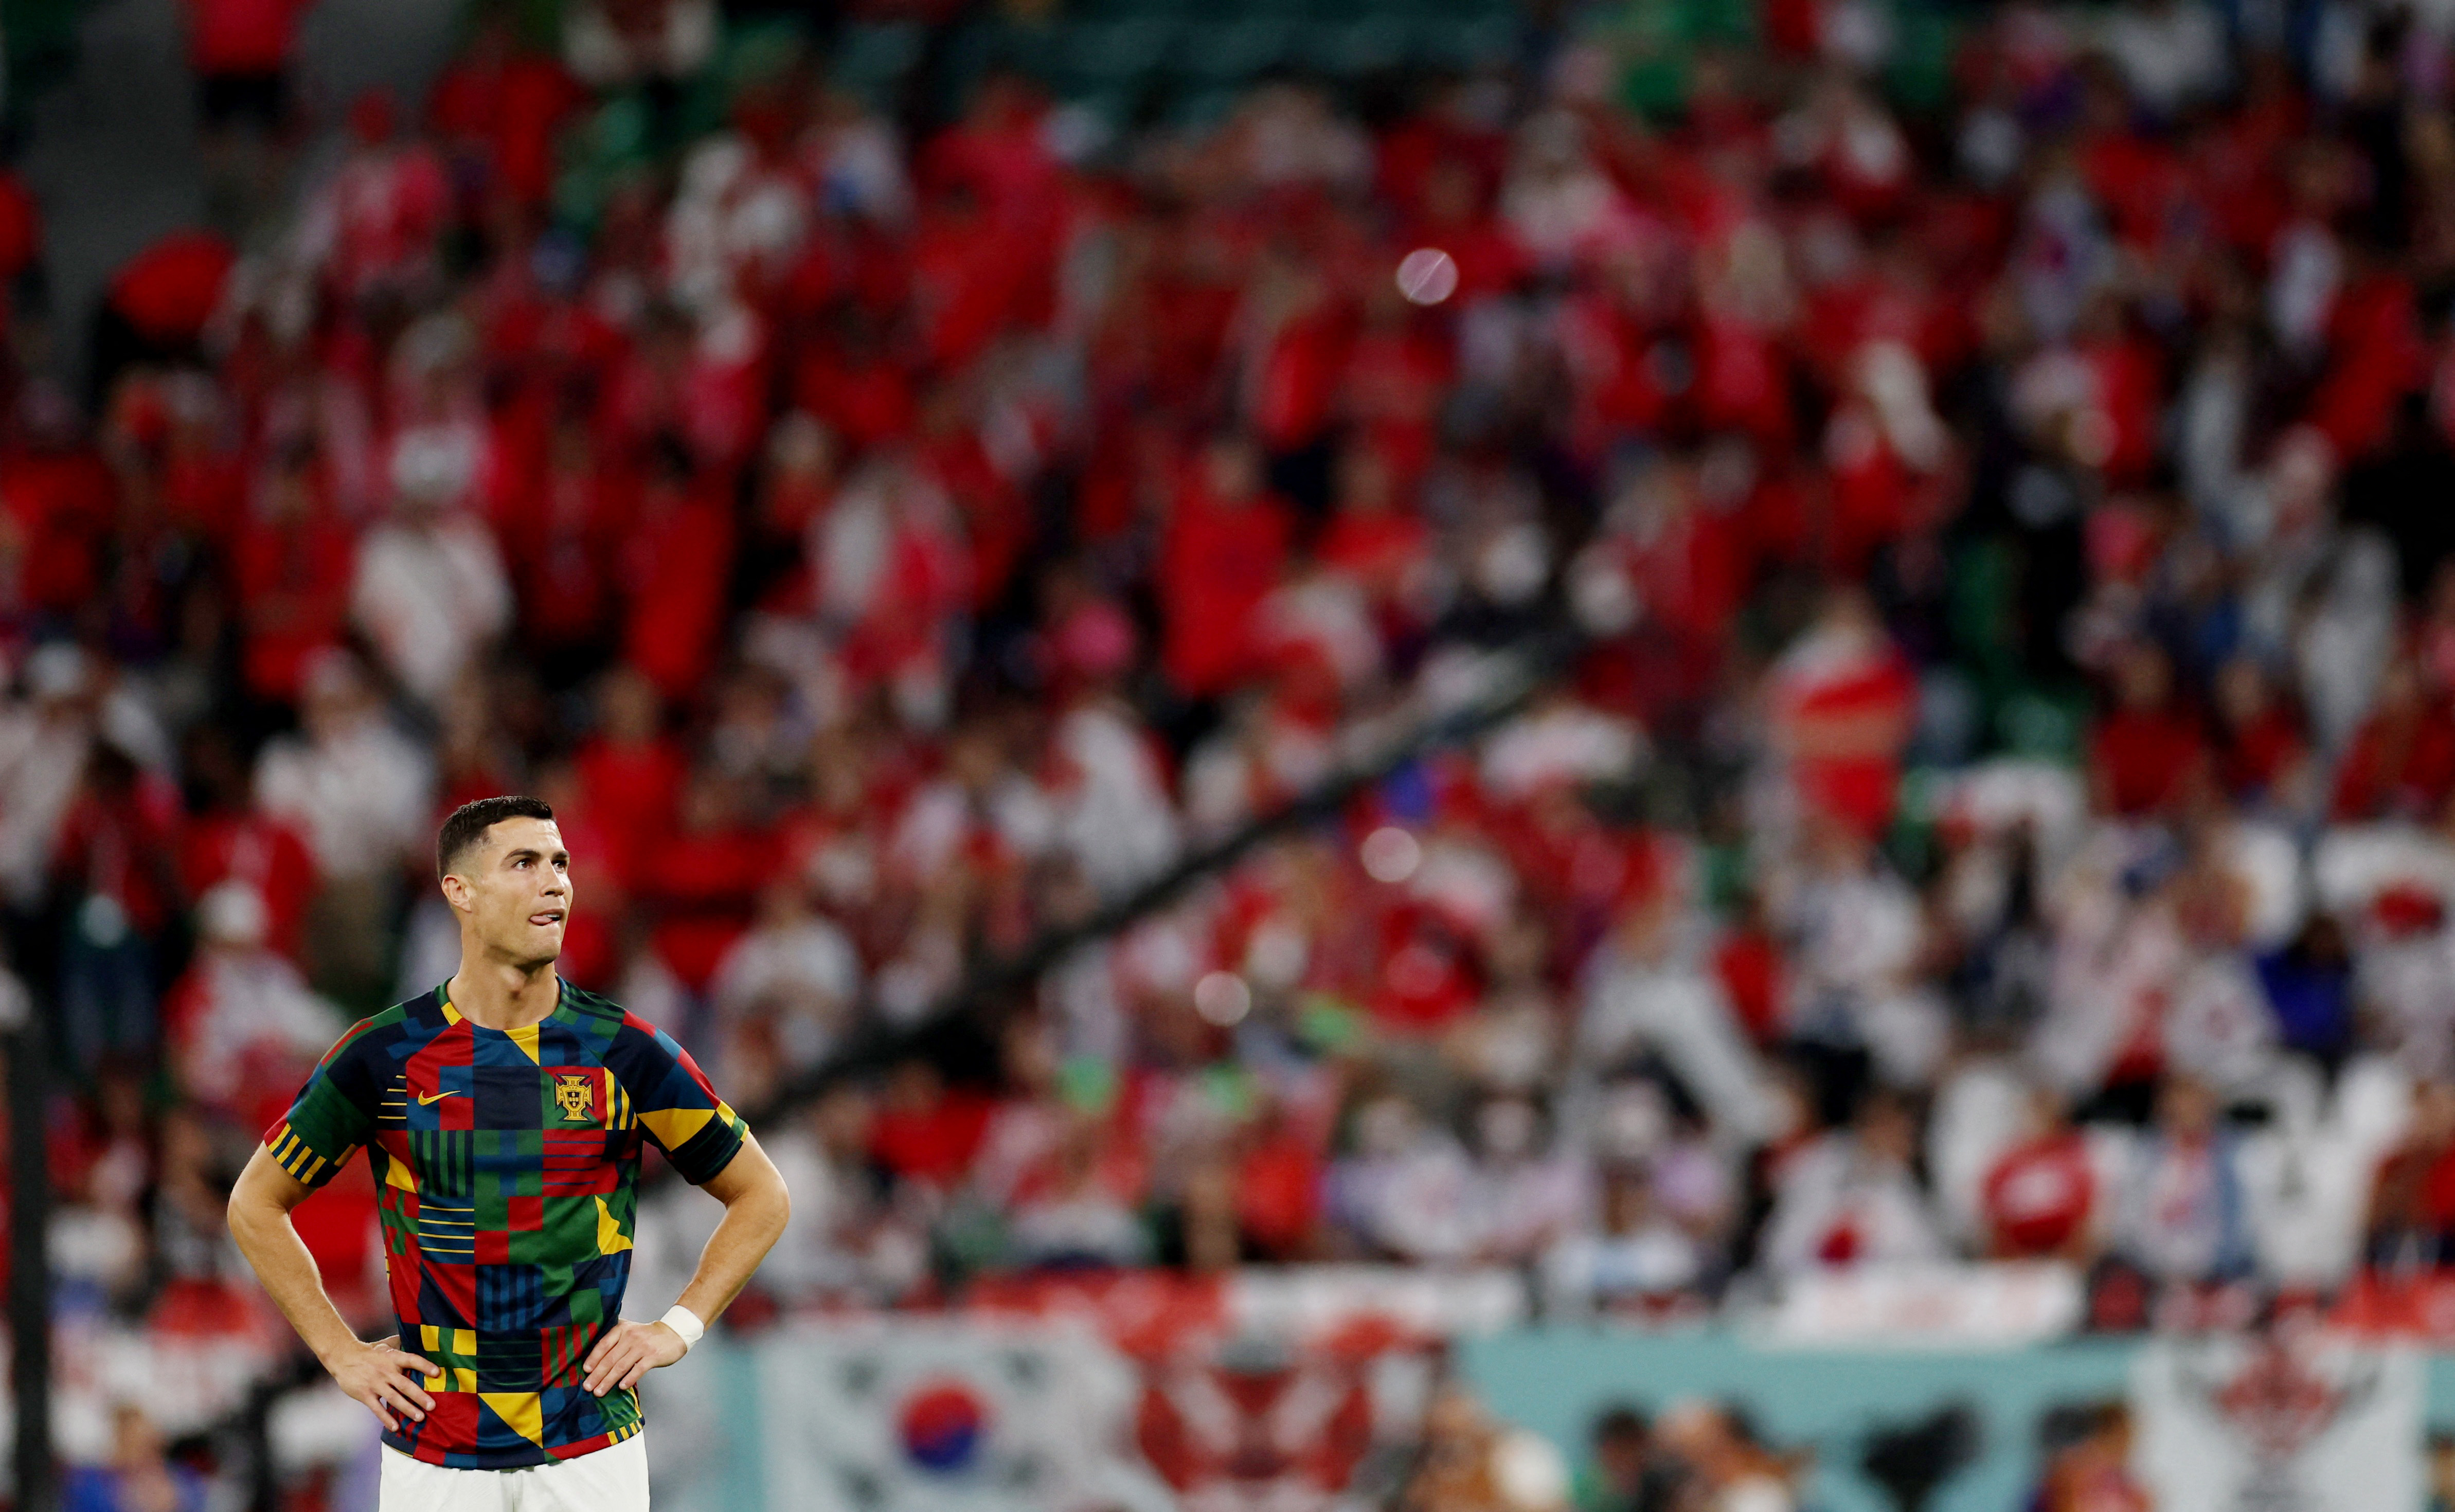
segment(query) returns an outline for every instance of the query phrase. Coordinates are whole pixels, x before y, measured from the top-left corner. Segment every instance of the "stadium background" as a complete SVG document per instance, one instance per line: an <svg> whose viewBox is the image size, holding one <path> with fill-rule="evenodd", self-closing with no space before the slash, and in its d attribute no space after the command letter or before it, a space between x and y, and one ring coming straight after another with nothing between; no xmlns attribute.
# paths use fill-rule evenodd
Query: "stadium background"
<svg viewBox="0 0 2455 1512"><path fill-rule="evenodd" d="M695 0L8 0L0 6L0 1013L9 1032L9 1291L12 1330L13 1502L83 1511L371 1506L371 1426L302 1364L221 1234L218 1202L256 1134L342 1024L448 972L454 942L423 878L438 813L482 792L535 790L561 811L581 885L567 970L675 1031L756 1124L797 1193L796 1225L713 1343L653 1385L659 1501L713 1508L2107 1509L2455 1506L2455 142L2446 7L2279 0L1984 5L1929 0L876 1L829 9ZM381 1295L362 1179L300 1211L330 1287L371 1324ZM713 1212L669 1180L642 1206L640 1295L673 1291Z"/></svg>

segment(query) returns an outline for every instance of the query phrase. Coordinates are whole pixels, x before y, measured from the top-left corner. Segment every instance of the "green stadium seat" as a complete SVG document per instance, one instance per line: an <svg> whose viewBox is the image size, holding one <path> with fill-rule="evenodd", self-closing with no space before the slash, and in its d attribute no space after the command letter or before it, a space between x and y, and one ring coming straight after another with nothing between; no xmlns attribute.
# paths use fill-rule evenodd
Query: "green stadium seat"
<svg viewBox="0 0 2455 1512"><path fill-rule="evenodd" d="M1165 116L1167 125L1182 129L1206 130L1227 120L1243 97L1243 91L1235 89L1209 89L1181 91L1169 104Z"/></svg>
<svg viewBox="0 0 2455 1512"><path fill-rule="evenodd" d="M1166 61L1180 30L1172 21L1152 15L1112 20L1070 23L1051 36L1041 71L1049 84L1067 98L1096 92L1131 90L1159 71Z"/></svg>
<svg viewBox="0 0 2455 1512"><path fill-rule="evenodd" d="M1296 39L1294 24L1279 18L1249 16L1235 20L1188 26L1179 37L1170 55L1170 73L1196 87L1232 85L1248 81L1291 58Z"/></svg>
<svg viewBox="0 0 2455 1512"><path fill-rule="evenodd" d="M919 23L896 22L878 24L853 23L843 29L827 62L828 76L836 86L876 103L889 98L920 60L926 33Z"/></svg>
<svg viewBox="0 0 2455 1512"><path fill-rule="evenodd" d="M1295 62L1329 75L1348 78L1362 77L1401 66L1409 60L1413 43L1412 30L1404 20L1387 14L1341 21L1318 22L1306 29Z"/></svg>
<svg viewBox="0 0 2455 1512"><path fill-rule="evenodd" d="M1506 57L1516 45L1519 32L1515 15L1503 12L1443 18L1427 18L1416 29L1417 45L1412 50L1417 62L1452 68L1466 68Z"/></svg>

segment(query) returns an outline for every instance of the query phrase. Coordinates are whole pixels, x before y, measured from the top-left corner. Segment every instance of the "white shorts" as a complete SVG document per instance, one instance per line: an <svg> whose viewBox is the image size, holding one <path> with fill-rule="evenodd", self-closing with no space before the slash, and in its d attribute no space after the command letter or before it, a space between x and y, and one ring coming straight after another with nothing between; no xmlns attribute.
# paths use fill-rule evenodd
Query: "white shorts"
<svg viewBox="0 0 2455 1512"><path fill-rule="evenodd" d="M649 1477L643 1432L618 1443L576 1459L508 1470L460 1468L433 1465L383 1445L378 1502L380 1512L649 1512Z"/></svg>

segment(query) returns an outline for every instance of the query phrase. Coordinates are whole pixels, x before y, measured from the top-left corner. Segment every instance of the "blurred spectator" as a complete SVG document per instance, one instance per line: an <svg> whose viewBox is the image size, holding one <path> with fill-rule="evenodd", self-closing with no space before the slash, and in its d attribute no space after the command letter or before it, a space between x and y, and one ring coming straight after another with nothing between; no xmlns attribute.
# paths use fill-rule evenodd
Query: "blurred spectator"
<svg viewBox="0 0 2455 1512"><path fill-rule="evenodd" d="M2108 1402L2070 1414L2068 1423L2049 1415L2049 1425L2054 1431L2043 1474L2033 1502L2041 1512L2148 1512L2153 1503L2133 1472L2133 1423L2129 1407L2120 1402Z"/></svg>
<svg viewBox="0 0 2455 1512"><path fill-rule="evenodd" d="M2112 1246L2154 1279L2186 1282L2208 1282L2239 1278L2252 1261L2249 1220L2239 1162L2239 1140L2220 1120L2221 1108L2211 1088L2185 1076L2170 1077L2159 1094L2154 1127L2136 1143L2115 1192Z"/></svg>
<svg viewBox="0 0 2455 1512"><path fill-rule="evenodd" d="M345 1024L337 1009L310 991L294 963L268 947L269 915L262 894L242 880L217 882L197 903L198 948L184 977L172 987L164 1005L164 1039L188 1093L205 1108L242 1126L252 1125L281 1085L301 1083Z"/></svg>
<svg viewBox="0 0 2455 1512"><path fill-rule="evenodd" d="M2380 1165L2373 1182L2364 1227L2370 1262L2401 1272L2438 1268L2455 1258L2455 1088L2441 1080L2425 1081L2415 1095L2412 1117L2402 1141Z"/></svg>
<svg viewBox="0 0 2455 1512"><path fill-rule="evenodd" d="M142 1059L152 1052L158 1032L157 1011L172 943L169 934L184 902L178 871L175 801L157 779L149 782L133 758L106 739L91 746L81 784L62 822L51 877L60 906L72 920L60 966L61 1012L69 1056L87 1073L108 1053Z"/></svg>
<svg viewBox="0 0 2455 1512"><path fill-rule="evenodd" d="M63 1490L68 1512L203 1512L212 1504L208 1481L193 1469L168 1461L160 1434L140 1407L123 1402L112 1410L111 1457L107 1464L75 1468Z"/></svg>
<svg viewBox="0 0 2455 1512"><path fill-rule="evenodd" d="M1572 1234L1559 1240L1544 1259L1546 1292L1550 1310L1569 1316L1585 1312L1643 1314L1673 1305L1706 1279L1706 1258L1695 1236L1658 1209L1654 1200L1652 1174L1639 1167L1607 1172L1601 1179L1600 1210L1593 1232Z"/></svg>
<svg viewBox="0 0 2455 1512"><path fill-rule="evenodd" d="M1265 492L1261 458L1250 441L1225 435L1214 441L1187 472L1171 502L1156 571L1164 612L1163 663L1176 688L1190 697L1215 696L1254 669L1255 615L1281 575L1292 529L1283 501Z"/></svg>
<svg viewBox="0 0 2455 1512"><path fill-rule="evenodd" d="M52 642L36 649L23 669L24 696L0 718L0 871L12 903L23 908L38 903L47 885L62 825L75 800L94 745L96 699L88 660L74 646Z"/></svg>
<svg viewBox="0 0 2455 1512"><path fill-rule="evenodd" d="M428 708L436 707L457 677L511 621L511 597L504 569L492 538L477 518L445 514L443 494L453 485L440 478L416 477L400 492L390 520L368 531L360 541L352 592L353 616L404 689Z"/></svg>
<svg viewBox="0 0 2455 1512"><path fill-rule="evenodd" d="M1867 1096L1850 1128L1826 1134L1788 1157L1777 1177L1775 1205L1764 1231L1763 1259L1776 1274L1794 1274L1816 1267L1932 1263L1947 1253L1914 1169L1916 1130L1910 1110L1897 1095L1879 1092Z"/></svg>
<svg viewBox="0 0 2455 1512"><path fill-rule="evenodd" d="M42 241L42 223L34 196L15 172L0 168L0 329L7 329L17 314L18 283L36 263Z"/></svg>
<svg viewBox="0 0 2455 1512"><path fill-rule="evenodd" d="M255 794L266 815L295 824L306 837L316 865L317 887L308 914L309 977L347 1001L363 1003L383 987L389 928L404 868L423 860L433 771L430 758L394 728L358 663L342 652L326 652L306 672L299 734L270 742L258 765Z"/></svg>
<svg viewBox="0 0 2455 1512"><path fill-rule="evenodd" d="M798 1121L766 1141L795 1198L793 1221L761 1273L777 1296L790 1302L816 1300L884 1302L898 1299L921 1279L926 1256L924 1236L910 1215L897 1211L894 1192L870 1156L874 1099L849 1084L828 1092Z"/></svg>
<svg viewBox="0 0 2455 1512"><path fill-rule="evenodd" d="M729 1043L738 1037L756 1036L761 1065L741 1065L725 1084L746 1089L763 1085L775 1076L809 1068L822 1059L840 1038L861 990L861 965L849 940L833 923L812 913L800 886L776 882L761 895L759 919L725 953L711 984L712 1005Z"/></svg>
<svg viewBox="0 0 2455 1512"><path fill-rule="evenodd" d="M89 376L91 393L103 396L125 370L134 363L193 358L208 326L219 310L235 263L235 252L227 238L206 231L183 230L159 237L113 272L94 320ZM255 0L229 0L233 5L252 5Z"/></svg>
<svg viewBox="0 0 2455 1512"><path fill-rule="evenodd" d="M433 130L460 153L477 160L488 196L499 195L523 208L539 205L551 191L557 138L565 120L587 101L586 91L554 59L521 48L506 16L486 13L477 19L467 46L436 83L427 111Z"/></svg>
<svg viewBox="0 0 2455 1512"><path fill-rule="evenodd" d="M1652 1461L1651 1427L1644 1414L1633 1406L1610 1407L1596 1417L1590 1433L1590 1460L1578 1469L1573 1490L1576 1512L1659 1512L1666 1502L1666 1478Z"/></svg>
<svg viewBox="0 0 2455 1512"><path fill-rule="evenodd" d="M1655 1441L1676 1469L1678 1489L1674 1493L1674 1505L1693 1505L1717 1512L1789 1512L1798 1504L1796 1484L1799 1466L1760 1443L1739 1410L1700 1401L1675 1404L1658 1420Z"/></svg>
<svg viewBox="0 0 2455 1512"><path fill-rule="evenodd" d="M706 0L592 0L566 11L563 27L564 57L573 73L594 89L673 82L691 76L706 63L716 44L718 10Z"/></svg>
<svg viewBox="0 0 2455 1512"><path fill-rule="evenodd" d="M2086 1138L2063 1119L2059 1100L2049 1091L2033 1094L2031 1124L2025 1138L2003 1153L1984 1179L1982 1209L1990 1253L2004 1259L2058 1258L2085 1261L2090 1256L2099 1216L2098 1176Z"/></svg>
<svg viewBox="0 0 2455 1512"><path fill-rule="evenodd" d="M2100 784L2096 798L2102 811L2129 818L2177 808L2201 775L2206 756L2197 721L2175 706L2171 665L2161 649L2144 642L2125 649L2120 655L2115 679L2115 705L2099 724L2092 736L2092 770Z"/></svg>

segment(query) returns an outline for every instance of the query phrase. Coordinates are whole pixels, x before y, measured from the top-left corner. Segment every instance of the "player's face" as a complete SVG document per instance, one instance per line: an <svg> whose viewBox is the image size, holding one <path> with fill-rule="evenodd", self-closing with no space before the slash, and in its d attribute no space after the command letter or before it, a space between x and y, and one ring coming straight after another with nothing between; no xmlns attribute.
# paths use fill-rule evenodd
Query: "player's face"
<svg viewBox="0 0 2455 1512"><path fill-rule="evenodd" d="M477 935L488 951L516 964L532 965L553 961L559 957L572 898L568 856L554 821L517 816L492 825L466 874Z"/></svg>

